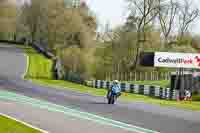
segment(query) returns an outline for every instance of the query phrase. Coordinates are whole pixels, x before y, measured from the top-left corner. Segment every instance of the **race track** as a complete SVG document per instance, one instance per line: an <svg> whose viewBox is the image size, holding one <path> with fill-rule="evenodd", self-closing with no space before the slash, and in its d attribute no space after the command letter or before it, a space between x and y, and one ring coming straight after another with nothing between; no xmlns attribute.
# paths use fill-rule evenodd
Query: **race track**
<svg viewBox="0 0 200 133"><path fill-rule="evenodd" d="M180 110L173 108L162 107L155 105L151 105L140 102L129 103L119 102L115 105L107 105L104 97L97 97L86 94L83 94L58 88L52 88L35 85L29 81L25 81L21 78L26 68L26 58L21 50L17 49L14 47L8 47L4 45L0 45L0 58L1 62L0 67L0 91L4 91L0 95L0 113L4 113L22 120L42 129L46 130L51 133L80 133L84 132L91 133L95 132L96 133L106 132L113 133L127 133L129 132L148 133L152 130L155 131L159 131L162 133L198 133L200 130L200 112L196 112ZM16 100L11 97L3 97L7 91L16 94L19 100L22 95L27 97L24 99L33 98L33 101L23 103L22 101ZM33 106L34 100L38 100L61 106L58 108L52 105L47 108L40 108L41 105ZM90 116L90 120L84 117L86 113ZM137 131L127 129L128 125ZM76 112L68 112L73 108ZM65 107L69 110L60 110ZM145 127L145 131L141 130ZM97 121L97 118L102 120ZM113 124L108 125L109 122ZM75 113L75 115L71 114Z"/></svg>

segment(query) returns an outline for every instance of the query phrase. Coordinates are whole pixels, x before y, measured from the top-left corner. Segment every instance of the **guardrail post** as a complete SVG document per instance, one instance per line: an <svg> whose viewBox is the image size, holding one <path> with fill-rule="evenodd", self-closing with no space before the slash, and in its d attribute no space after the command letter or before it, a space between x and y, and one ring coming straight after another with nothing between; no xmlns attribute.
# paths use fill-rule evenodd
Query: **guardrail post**
<svg viewBox="0 0 200 133"><path fill-rule="evenodd" d="M130 84L128 83L126 83L125 90L125 92L130 92Z"/></svg>
<svg viewBox="0 0 200 133"><path fill-rule="evenodd" d="M95 80L93 80L92 83L92 87L95 88L96 88L95 85Z"/></svg>
<svg viewBox="0 0 200 133"><path fill-rule="evenodd" d="M166 90L162 88L162 99L165 99L166 97Z"/></svg>
<svg viewBox="0 0 200 133"><path fill-rule="evenodd" d="M97 80L97 88L100 88L101 81L99 80Z"/></svg>
<svg viewBox="0 0 200 133"><path fill-rule="evenodd" d="M172 95L172 100L176 100L177 96L176 98L177 94L177 92L174 88Z"/></svg>
<svg viewBox="0 0 200 133"><path fill-rule="evenodd" d="M103 81L103 88L106 89L107 88L106 81Z"/></svg>
<svg viewBox="0 0 200 133"><path fill-rule="evenodd" d="M150 86L148 85L144 85L144 95L149 95L150 93Z"/></svg>
<svg viewBox="0 0 200 133"><path fill-rule="evenodd" d="M109 89L110 89L111 83L112 82L108 81L106 83L106 88Z"/></svg>
<svg viewBox="0 0 200 133"><path fill-rule="evenodd" d="M139 94L144 95L144 85L139 85Z"/></svg>
<svg viewBox="0 0 200 133"><path fill-rule="evenodd" d="M139 94L139 85L134 85L134 92L135 94Z"/></svg>
<svg viewBox="0 0 200 133"><path fill-rule="evenodd" d="M169 100L171 95L170 90L170 88L166 88L166 99L168 99Z"/></svg>
<svg viewBox="0 0 200 133"><path fill-rule="evenodd" d="M161 87L157 86L155 88L155 97L160 97L160 88Z"/></svg>
<svg viewBox="0 0 200 133"><path fill-rule="evenodd" d="M134 84L130 84L130 93L134 93L135 84L134 86Z"/></svg>

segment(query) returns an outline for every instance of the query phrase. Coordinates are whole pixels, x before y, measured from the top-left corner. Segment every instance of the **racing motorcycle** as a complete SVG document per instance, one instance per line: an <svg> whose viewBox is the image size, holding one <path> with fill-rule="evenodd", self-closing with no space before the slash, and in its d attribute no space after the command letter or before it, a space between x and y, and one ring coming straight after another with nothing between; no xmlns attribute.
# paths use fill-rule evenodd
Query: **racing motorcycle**
<svg viewBox="0 0 200 133"><path fill-rule="evenodd" d="M108 104L114 104L117 99L121 94L122 93L118 93L116 94L115 92L111 90L108 94L108 96L107 94Z"/></svg>

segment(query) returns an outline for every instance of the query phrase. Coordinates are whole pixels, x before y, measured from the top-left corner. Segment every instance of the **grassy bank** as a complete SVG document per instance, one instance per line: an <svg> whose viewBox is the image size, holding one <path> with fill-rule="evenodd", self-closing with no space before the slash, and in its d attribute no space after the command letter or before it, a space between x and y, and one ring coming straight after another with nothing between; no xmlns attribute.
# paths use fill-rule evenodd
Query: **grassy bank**
<svg viewBox="0 0 200 133"><path fill-rule="evenodd" d="M53 62L49 59L46 58L42 55L37 53L33 48L27 47L23 47L23 48L27 54L28 56L29 65L28 66L28 70L25 76L26 79L36 79L34 78L39 79L52 79L52 68Z"/></svg>
<svg viewBox="0 0 200 133"><path fill-rule="evenodd" d="M6 117L0 115L0 133L42 133L36 130L26 126L20 123L10 119Z"/></svg>

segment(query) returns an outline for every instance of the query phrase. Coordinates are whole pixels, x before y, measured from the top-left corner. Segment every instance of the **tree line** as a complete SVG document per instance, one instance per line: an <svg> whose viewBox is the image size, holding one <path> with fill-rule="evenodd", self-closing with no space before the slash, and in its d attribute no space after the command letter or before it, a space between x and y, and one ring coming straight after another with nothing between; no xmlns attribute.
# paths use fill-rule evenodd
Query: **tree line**
<svg viewBox="0 0 200 133"><path fill-rule="evenodd" d="M194 23L199 20L199 9L195 7L192 0L124 0L127 4L127 16L126 23L114 28L110 27L109 23L105 25L102 32L98 32L99 25L97 17L90 9L86 3L80 3L80 6L75 7L69 2L67 3L63 0L30 0L30 1L18 6L13 12L15 12L15 29L14 31L17 37L22 37L26 36L31 42L36 41L45 46L61 60L64 70L64 71L77 73L85 79L94 78L103 79L108 71L115 73L120 72L143 71L170 71L167 69L145 68L140 66L139 63L140 53L148 51L162 51L195 52L200 51L199 36L194 36L191 31ZM3 13L2 11L0 15L0 20L2 19Z"/></svg>
<svg viewBox="0 0 200 133"><path fill-rule="evenodd" d="M98 64L101 64L100 68L106 68L105 73L110 71L116 73L120 72L143 71L171 71L174 69L154 68L145 68L139 65L139 59L142 52L164 51L175 52L190 52L194 53L199 52L199 47L200 45L198 41L199 36L192 33L192 29L195 22L199 21L199 9L195 8L194 4L192 0L184 0L180 1L176 0L125 0L127 3L127 8L128 16L126 20L126 23L114 29L109 28L109 23L105 27L104 33L99 35L99 40L111 44L106 46L100 49L104 52L99 52L99 56L102 57ZM102 73L101 69L98 74ZM101 76L104 77L104 75Z"/></svg>

